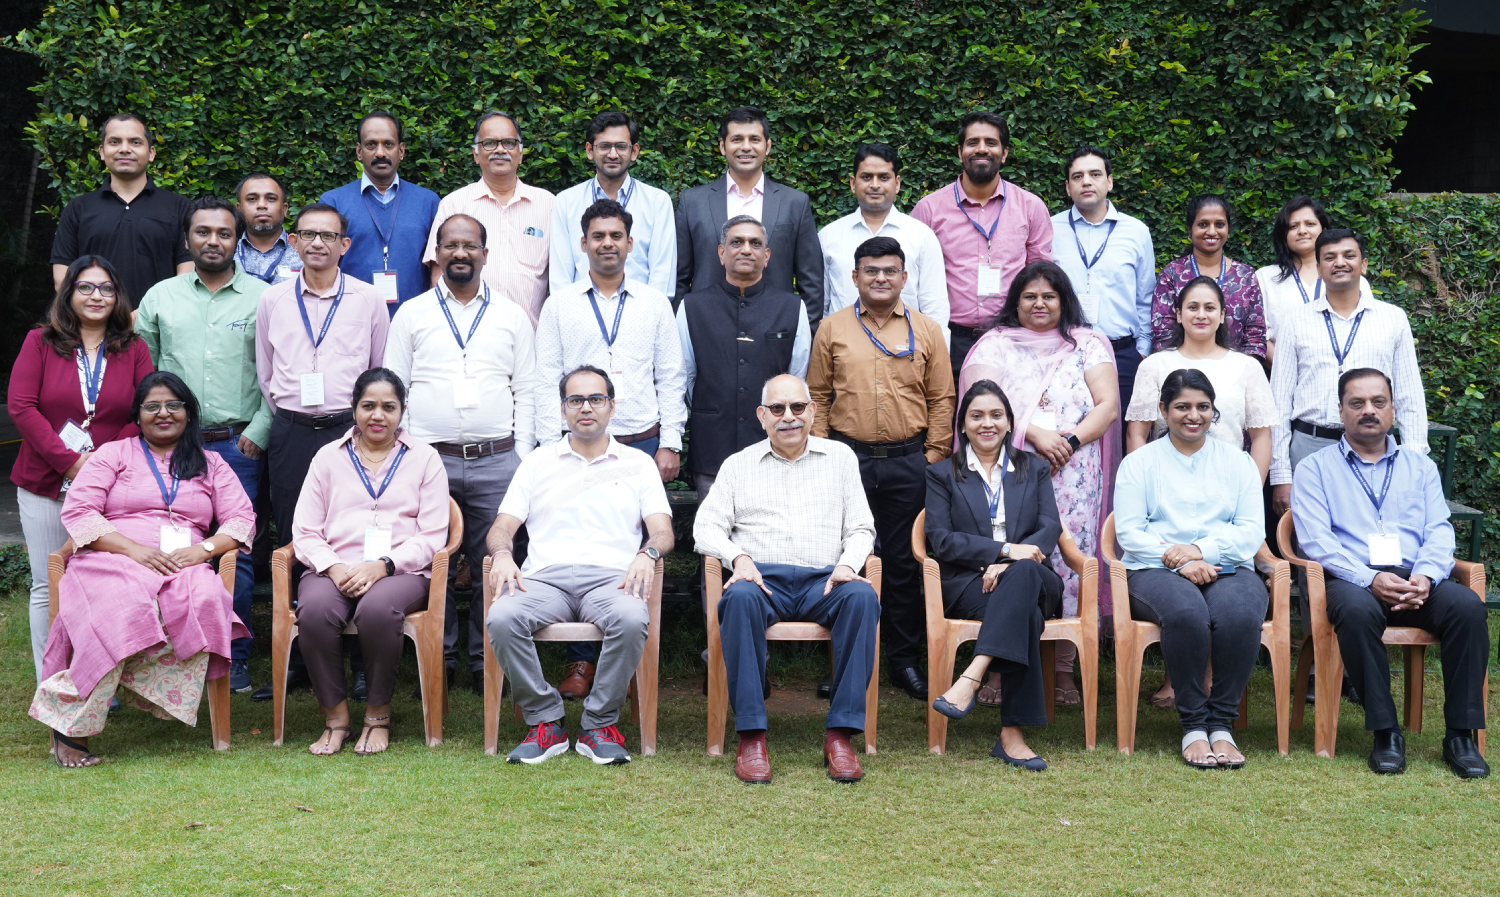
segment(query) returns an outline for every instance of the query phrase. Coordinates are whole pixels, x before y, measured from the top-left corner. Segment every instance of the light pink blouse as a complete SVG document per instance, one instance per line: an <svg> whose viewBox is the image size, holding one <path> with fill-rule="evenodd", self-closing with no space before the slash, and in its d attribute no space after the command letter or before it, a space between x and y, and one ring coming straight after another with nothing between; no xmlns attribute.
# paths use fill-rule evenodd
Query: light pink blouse
<svg viewBox="0 0 1500 897"><path fill-rule="evenodd" d="M297 559L320 574L336 563L357 564L363 560L366 528L376 523L376 503L363 483L345 447L352 445L354 431L352 427L343 438L322 448L313 459L294 513L293 544ZM429 567L434 556L447 543L449 502L448 481L442 459L430 445L413 437L403 428L396 437L408 450L378 503L379 525L391 527L391 558L398 573L419 573L430 576ZM364 469L376 493L401 450L398 445L377 470Z"/></svg>

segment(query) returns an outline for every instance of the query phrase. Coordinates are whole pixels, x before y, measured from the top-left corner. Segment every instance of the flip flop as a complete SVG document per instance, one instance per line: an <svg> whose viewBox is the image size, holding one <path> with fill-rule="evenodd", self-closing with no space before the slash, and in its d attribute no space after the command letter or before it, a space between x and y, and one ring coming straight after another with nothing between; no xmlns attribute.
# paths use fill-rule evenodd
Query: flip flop
<svg viewBox="0 0 1500 897"><path fill-rule="evenodd" d="M369 730L390 730L389 721L391 716L387 715L376 719L372 722L371 718L365 717L363 721L364 727ZM390 743L388 738L386 747L377 751L361 750L358 742L354 749L354 753L358 756L370 756L387 751ZM362 733L361 742L368 737L368 733Z"/></svg>
<svg viewBox="0 0 1500 897"><path fill-rule="evenodd" d="M323 733L318 740L314 742L314 746L320 741L324 741L325 737L329 736L334 732L343 732L345 736L341 740L338 749L324 753L317 753L312 751L312 746L309 747L309 753L319 757L331 756L342 753L347 743L348 737L352 734L352 730L350 726L325 726Z"/></svg>
<svg viewBox="0 0 1500 897"><path fill-rule="evenodd" d="M1193 768L1203 770L1221 768L1212 751L1212 745L1206 732L1202 730L1195 730L1183 736L1181 747L1183 762ZM1189 761L1186 755L1186 749L1190 746L1199 742L1210 744L1209 762L1204 763Z"/></svg>
<svg viewBox="0 0 1500 897"><path fill-rule="evenodd" d="M1238 749L1238 745L1234 740L1231 733L1226 730L1215 730L1208 737L1212 751L1213 745L1222 742L1226 742ZM1246 764L1244 759L1232 763L1229 759L1227 753L1215 750L1214 754L1218 760L1218 765L1230 769L1240 769Z"/></svg>
<svg viewBox="0 0 1500 897"><path fill-rule="evenodd" d="M988 707L1000 707L1002 703L1001 689L986 684L981 686L976 692L975 697L978 704Z"/></svg>
<svg viewBox="0 0 1500 897"><path fill-rule="evenodd" d="M100 758L90 752L87 746L76 741L53 730L52 735L53 744L51 755L58 767L65 769L75 769L91 767L101 762ZM76 765L66 765L56 751L58 744L83 753L84 755Z"/></svg>
<svg viewBox="0 0 1500 897"><path fill-rule="evenodd" d="M1081 691L1078 689L1063 689L1059 687L1054 689L1055 693L1054 697L1055 703L1068 706L1081 704Z"/></svg>

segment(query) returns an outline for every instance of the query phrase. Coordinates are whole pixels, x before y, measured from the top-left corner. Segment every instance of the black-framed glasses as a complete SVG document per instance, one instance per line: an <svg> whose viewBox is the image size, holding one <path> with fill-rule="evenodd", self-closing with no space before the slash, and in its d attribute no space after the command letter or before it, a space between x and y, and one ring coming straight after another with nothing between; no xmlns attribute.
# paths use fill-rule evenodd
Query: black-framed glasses
<svg viewBox="0 0 1500 897"><path fill-rule="evenodd" d="M149 402L141 404L141 410L148 414L157 414L164 408L170 413L174 414L182 411L185 407L186 403L184 401L177 400L164 403L158 402Z"/></svg>
<svg viewBox="0 0 1500 897"><path fill-rule="evenodd" d="M76 281L73 289L80 295L86 297L91 296L97 291L103 298L109 298L116 295L116 286L111 282L95 283L84 281Z"/></svg>
<svg viewBox="0 0 1500 897"><path fill-rule="evenodd" d="M327 245L333 245L344 235L339 232L304 230L299 230L294 233L299 239L310 244L314 242L320 241Z"/></svg>
<svg viewBox="0 0 1500 897"><path fill-rule="evenodd" d="M598 409L606 406L610 400L609 396L602 394L593 394L588 396L576 395L570 395L565 398L565 402L569 408L574 409L582 408L586 401L593 408Z"/></svg>
<svg viewBox="0 0 1500 897"><path fill-rule="evenodd" d="M790 404L782 403L775 403L762 405L771 415L778 418L783 417L789 408L794 416L799 416L803 414L811 403L807 402L795 402Z"/></svg>
<svg viewBox="0 0 1500 897"><path fill-rule="evenodd" d="M613 152L623 155L630 151L632 144L625 142L605 143L601 142L597 142L592 145L596 152L606 154Z"/></svg>
<svg viewBox="0 0 1500 897"><path fill-rule="evenodd" d="M474 146L486 153L493 152L498 148L502 148L508 151L513 152L523 148L520 140L516 138L508 138L498 139L490 138L476 141Z"/></svg>
<svg viewBox="0 0 1500 897"><path fill-rule="evenodd" d="M889 279L893 279L902 272L903 269L898 267L884 267L864 266L859 269L862 275L869 278L873 278L882 275Z"/></svg>

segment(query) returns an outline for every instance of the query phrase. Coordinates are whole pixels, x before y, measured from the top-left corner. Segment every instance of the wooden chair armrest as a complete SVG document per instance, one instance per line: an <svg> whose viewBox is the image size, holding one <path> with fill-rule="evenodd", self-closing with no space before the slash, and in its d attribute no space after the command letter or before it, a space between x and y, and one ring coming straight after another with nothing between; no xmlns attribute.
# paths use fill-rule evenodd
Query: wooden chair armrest
<svg viewBox="0 0 1500 897"><path fill-rule="evenodd" d="M719 558L704 554L704 575L705 579L704 592L708 627L717 629L719 623L718 616L718 603L722 597L723 583L723 570L722 563Z"/></svg>
<svg viewBox="0 0 1500 897"><path fill-rule="evenodd" d="M878 600L880 600L883 568L881 560L876 555L872 554L867 557L864 567L864 575L870 581Z"/></svg>
<svg viewBox="0 0 1500 897"><path fill-rule="evenodd" d="M56 618L59 610L59 594L60 580L65 572L67 563L75 551L75 546L70 537L58 550L48 554L49 612L49 623Z"/></svg>
<svg viewBox="0 0 1500 897"><path fill-rule="evenodd" d="M1267 544L1263 542L1256 554L1256 560L1271 566L1271 573L1268 578L1270 587L1270 619L1275 622L1290 621L1290 565L1288 561L1276 557L1271 552Z"/></svg>
<svg viewBox="0 0 1500 897"><path fill-rule="evenodd" d="M1080 585L1078 614L1081 619L1098 620L1098 591L1099 563L1097 558L1088 557L1083 554L1069 532L1064 529L1058 541L1058 547L1066 564L1079 576Z"/></svg>
<svg viewBox="0 0 1500 897"><path fill-rule="evenodd" d="M924 607L927 621L940 621L944 619L944 612L941 588L941 567L937 561L929 557L922 560Z"/></svg>
<svg viewBox="0 0 1500 897"><path fill-rule="evenodd" d="M1485 600L1487 585L1485 568L1483 564L1455 558L1455 567L1451 578L1459 581L1475 592L1481 600Z"/></svg>
<svg viewBox="0 0 1500 897"><path fill-rule="evenodd" d="M294 559L294 549L290 544L272 552L271 561L273 601L273 614L291 614L291 570Z"/></svg>
<svg viewBox="0 0 1500 897"><path fill-rule="evenodd" d="M235 583L239 552L234 548L220 556L217 565L217 570L226 589L232 596L235 591Z"/></svg>

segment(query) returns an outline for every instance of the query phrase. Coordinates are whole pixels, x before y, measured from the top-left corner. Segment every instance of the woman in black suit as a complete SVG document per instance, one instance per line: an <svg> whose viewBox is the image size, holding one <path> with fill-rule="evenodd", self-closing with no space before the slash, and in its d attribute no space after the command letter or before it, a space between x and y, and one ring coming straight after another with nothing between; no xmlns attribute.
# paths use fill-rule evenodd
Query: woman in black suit
<svg viewBox="0 0 1500 897"><path fill-rule="evenodd" d="M1014 425L1010 402L994 380L975 382L964 395L958 412L958 449L950 458L928 466L925 533L933 556L940 564L946 618L983 620L972 662L950 689L932 703L935 709L956 720L965 717L976 705L975 693L992 663L1001 673L1001 736L990 755L1011 765L1037 772L1046 769L1046 762L1027 746L1020 727L1047 724L1039 643L1046 618L1060 615L1063 583L1047 562L1062 532L1047 462L1007 444Z"/></svg>

